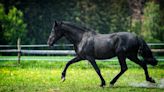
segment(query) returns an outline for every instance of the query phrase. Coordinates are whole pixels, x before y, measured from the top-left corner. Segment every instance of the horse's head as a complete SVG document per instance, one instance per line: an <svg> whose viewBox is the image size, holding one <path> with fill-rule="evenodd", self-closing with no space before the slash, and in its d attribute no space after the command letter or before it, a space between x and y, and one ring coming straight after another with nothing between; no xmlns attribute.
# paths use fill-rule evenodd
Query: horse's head
<svg viewBox="0 0 164 92"><path fill-rule="evenodd" d="M63 33L61 29L62 22L58 23L60 22L55 21L54 26L53 24L52 30L48 39L47 43L50 47L51 46L58 40L63 36Z"/></svg>
<svg viewBox="0 0 164 92"><path fill-rule="evenodd" d="M153 55L151 51L149 50L148 50L144 53L143 57L144 55L144 60L149 64L153 65L153 66L157 65L158 61L156 59Z"/></svg>

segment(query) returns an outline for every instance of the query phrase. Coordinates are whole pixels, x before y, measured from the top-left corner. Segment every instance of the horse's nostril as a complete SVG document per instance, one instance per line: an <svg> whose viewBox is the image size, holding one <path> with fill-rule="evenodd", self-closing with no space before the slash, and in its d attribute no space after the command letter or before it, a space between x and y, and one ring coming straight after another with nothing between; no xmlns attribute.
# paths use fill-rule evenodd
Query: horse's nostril
<svg viewBox="0 0 164 92"><path fill-rule="evenodd" d="M52 46L52 44L50 40L48 40L47 43L47 45Z"/></svg>
<svg viewBox="0 0 164 92"><path fill-rule="evenodd" d="M49 39L47 42L48 46L50 43Z"/></svg>

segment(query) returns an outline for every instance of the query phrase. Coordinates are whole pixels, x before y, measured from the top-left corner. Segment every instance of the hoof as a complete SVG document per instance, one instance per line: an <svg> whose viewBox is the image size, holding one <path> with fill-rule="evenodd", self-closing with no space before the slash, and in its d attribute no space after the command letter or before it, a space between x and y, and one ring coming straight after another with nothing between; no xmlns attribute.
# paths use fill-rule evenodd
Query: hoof
<svg viewBox="0 0 164 92"><path fill-rule="evenodd" d="M104 83L103 82L100 86L101 87L103 87L107 84Z"/></svg>
<svg viewBox="0 0 164 92"><path fill-rule="evenodd" d="M64 82L65 81L65 77L60 78L62 79L61 82Z"/></svg>
<svg viewBox="0 0 164 92"><path fill-rule="evenodd" d="M146 80L152 83L156 83L155 80L150 77L151 78L147 78Z"/></svg>
<svg viewBox="0 0 164 92"><path fill-rule="evenodd" d="M100 84L102 85L98 85L103 88L106 86L104 85Z"/></svg>
<svg viewBox="0 0 164 92"><path fill-rule="evenodd" d="M109 87L112 88L114 87L114 84L109 84Z"/></svg>

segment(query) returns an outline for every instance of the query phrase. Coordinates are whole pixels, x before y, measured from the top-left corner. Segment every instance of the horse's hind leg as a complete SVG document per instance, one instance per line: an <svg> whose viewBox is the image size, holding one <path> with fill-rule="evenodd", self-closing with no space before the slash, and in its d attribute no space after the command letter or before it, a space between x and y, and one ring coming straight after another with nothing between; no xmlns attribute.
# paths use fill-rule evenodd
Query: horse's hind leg
<svg viewBox="0 0 164 92"><path fill-rule="evenodd" d="M121 69L120 73L116 76L115 77L110 83L111 85L115 85L114 84L121 75L128 69L127 66L126 62L126 58L124 54L119 54L118 57L121 68Z"/></svg>
<svg viewBox="0 0 164 92"><path fill-rule="evenodd" d="M146 80L150 82L155 83L154 79L152 79L149 75L146 63L145 63L138 59L137 55L134 55L130 54L132 55L128 56L129 59L139 65L144 69L145 77L146 75Z"/></svg>

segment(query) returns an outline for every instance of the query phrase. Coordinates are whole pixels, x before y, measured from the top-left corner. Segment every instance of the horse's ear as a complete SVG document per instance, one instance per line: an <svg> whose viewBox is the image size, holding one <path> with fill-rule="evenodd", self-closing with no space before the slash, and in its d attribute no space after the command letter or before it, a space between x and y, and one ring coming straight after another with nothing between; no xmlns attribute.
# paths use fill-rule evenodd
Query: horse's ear
<svg viewBox="0 0 164 92"><path fill-rule="evenodd" d="M58 24L56 20L55 21L54 27L58 26Z"/></svg>
<svg viewBox="0 0 164 92"><path fill-rule="evenodd" d="M61 26L63 24L62 20L59 24Z"/></svg>

